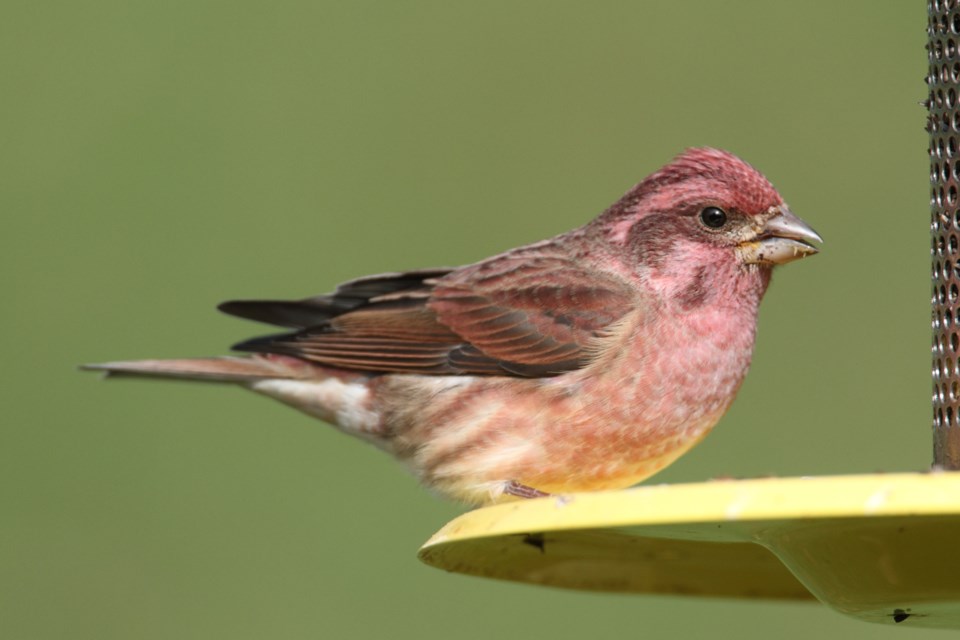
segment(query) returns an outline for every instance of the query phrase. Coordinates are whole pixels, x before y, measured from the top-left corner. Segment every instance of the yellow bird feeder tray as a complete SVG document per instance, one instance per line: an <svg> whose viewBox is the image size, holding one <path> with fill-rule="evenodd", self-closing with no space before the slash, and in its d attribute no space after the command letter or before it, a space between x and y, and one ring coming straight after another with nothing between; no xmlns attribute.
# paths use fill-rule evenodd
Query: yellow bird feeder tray
<svg viewBox="0 0 960 640"><path fill-rule="evenodd" d="M960 472L722 481L670 486L647 486L624 491L551 497L504 504L467 513L448 524L420 549L421 560L448 571L558 587L603 591L778 599L817 599L843 613L862 620L906 626L960 628L960 561L955 546L960 537ZM934 461L938 468L960 470L960 197L960 101L956 93L960 75L960 2L928 1L928 120L931 193L930 225L933 286L933 397Z"/></svg>
<svg viewBox="0 0 960 640"><path fill-rule="evenodd" d="M566 588L620 592L802 600L816 598L843 613L867 621L911 626L960 628L960 557L951 551L960 536L960 473L930 473L745 480L640 487L623 491L550 497L498 505L469 512L448 523L420 549L420 559L431 566L459 573Z"/></svg>

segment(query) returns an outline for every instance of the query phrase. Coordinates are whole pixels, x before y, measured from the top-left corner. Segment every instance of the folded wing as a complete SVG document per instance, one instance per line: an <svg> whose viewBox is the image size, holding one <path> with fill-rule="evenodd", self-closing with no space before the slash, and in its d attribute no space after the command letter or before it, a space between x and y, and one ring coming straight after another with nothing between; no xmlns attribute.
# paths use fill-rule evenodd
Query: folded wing
<svg viewBox="0 0 960 640"><path fill-rule="evenodd" d="M441 269L379 275L344 283L332 294L293 302L271 301L243 301L223 303L221 310L238 316L299 329L295 332L253 339L233 347L239 350L289 355L327 366L374 373L412 373L430 375L489 375L539 377L557 375L587 365L607 330L636 306L632 288L620 278L579 264L576 260L542 246L501 255L457 270Z"/></svg>

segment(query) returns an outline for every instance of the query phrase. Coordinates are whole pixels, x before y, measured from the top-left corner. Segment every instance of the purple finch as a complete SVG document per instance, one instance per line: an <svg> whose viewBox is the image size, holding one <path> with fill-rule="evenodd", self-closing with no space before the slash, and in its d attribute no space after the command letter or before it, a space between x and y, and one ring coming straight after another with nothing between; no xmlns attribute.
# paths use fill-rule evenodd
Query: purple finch
<svg viewBox="0 0 960 640"><path fill-rule="evenodd" d="M638 184L598 217L581 228L465 266L376 275L347 282L333 293L294 301L230 301L219 306L226 313L293 329L235 345L252 356L105 363L88 367L117 375L159 376L233 383L276 399L372 443L400 459L429 489L470 504L490 503L511 496L624 488L664 468L702 439L728 409L749 367L754 343L758 307L775 266L815 253L820 237L789 210L778 193L758 171L727 151L692 148Z"/></svg>

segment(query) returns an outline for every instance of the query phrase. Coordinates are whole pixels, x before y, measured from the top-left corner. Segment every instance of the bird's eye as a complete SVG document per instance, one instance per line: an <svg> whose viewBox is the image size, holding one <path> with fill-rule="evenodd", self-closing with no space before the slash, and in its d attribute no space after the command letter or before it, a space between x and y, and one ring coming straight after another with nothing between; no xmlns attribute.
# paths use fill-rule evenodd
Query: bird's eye
<svg viewBox="0 0 960 640"><path fill-rule="evenodd" d="M700 214L700 221L706 226L713 229L718 229L724 226L727 221L727 214L721 209L717 207L705 207Z"/></svg>

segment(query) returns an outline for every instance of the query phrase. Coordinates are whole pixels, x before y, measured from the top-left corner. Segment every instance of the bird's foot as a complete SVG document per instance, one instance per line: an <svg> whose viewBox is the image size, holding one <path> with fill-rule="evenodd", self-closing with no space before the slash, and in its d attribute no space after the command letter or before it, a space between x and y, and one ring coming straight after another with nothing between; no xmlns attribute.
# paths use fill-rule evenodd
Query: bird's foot
<svg viewBox="0 0 960 640"><path fill-rule="evenodd" d="M522 498L531 499L551 496L552 494L541 491L514 481L509 481L504 488L504 494Z"/></svg>

